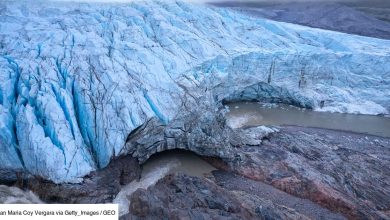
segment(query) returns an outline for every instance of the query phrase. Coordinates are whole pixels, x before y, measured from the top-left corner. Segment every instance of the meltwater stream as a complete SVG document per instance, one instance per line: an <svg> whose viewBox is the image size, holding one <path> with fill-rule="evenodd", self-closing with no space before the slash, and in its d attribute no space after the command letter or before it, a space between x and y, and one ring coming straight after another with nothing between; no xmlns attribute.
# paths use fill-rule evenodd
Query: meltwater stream
<svg viewBox="0 0 390 220"><path fill-rule="evenodd" d="M155 154L150 157L142 167L141 177L140 180L135 180L123 187L114 200L114 203L119 204L119 215L122 216L128 213L130 202L128 198L133 193L139 188L146 189L151 186L157 183L157 181L169 174L177 172L180 172L188 175L201 177L206 175L210 175L215 168L202 159L198 156L193 153L186 151L176 150L172 150Z"/></svg>
<svg viewBox="0 0 390 220"><path fill-rule="evenodd" d="M322 128L340 130L375 135L385 137L390 137L390 117L380 116L335 113L325 112L321 112L303 109L287 105L279 104L269 104L250 102L246 102L242 103L232 103L228 105L230 111L227 114L227 122L232 127L243 127L263 125L294 125L298 126Z"/></svg>
<svg viewBox="0 0 390 220"><path fill-rule="evenodd" d="M243 103L233 103L228 105L230 110L227 114L227 121L230 126L235 128L265 125L295 125L300 126L333 129L390 137L390 117L347 114L321 112L317 112L279 104ZM142 172L140 180L136 180L123 187L113 202L119 204L119 211L121 216L127 214L130 203L128 197L139 188L146 189L168 174L176 172L181 172L188 175L201 177L210 174L215 168L191 152L174 150L160 153L153 155L143 166Z"/></svg>

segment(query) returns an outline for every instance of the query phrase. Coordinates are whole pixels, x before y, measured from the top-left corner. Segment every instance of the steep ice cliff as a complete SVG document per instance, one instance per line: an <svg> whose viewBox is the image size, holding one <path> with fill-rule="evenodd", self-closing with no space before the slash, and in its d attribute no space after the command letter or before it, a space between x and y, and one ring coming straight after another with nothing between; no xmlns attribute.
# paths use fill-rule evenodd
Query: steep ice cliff
<svg viewBox="0 0 390 220"><path fill-rule="evenodd" d="M223 9L177 2L136 2L124 4L47 3L6 2L2 1L0 8L0 168L24 168L31 173L56 182L77 182L90 171L107 166L111 159L117 156L140 151L124 146L130 133L150 119L155 118L163 125L169 124L182 114L183 108L196 110L198 103L188 105L187 100L207 94L214 102L244 100L262 100L288 103L320 110L372 114L388 114L390 109L390 41L351 35L249 17L239 13Z"/></svg>

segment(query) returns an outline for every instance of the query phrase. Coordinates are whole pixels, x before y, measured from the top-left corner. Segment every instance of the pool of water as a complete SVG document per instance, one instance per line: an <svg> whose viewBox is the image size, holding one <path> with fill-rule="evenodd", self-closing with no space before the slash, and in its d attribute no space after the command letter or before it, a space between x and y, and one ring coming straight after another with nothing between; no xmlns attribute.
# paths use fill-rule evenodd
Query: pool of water
<svg viewBox="0 0 390 220"><path fill-rule="evenodd" d="M390 137L390 117L366 115L319 112L281 104L269 104L250 102L245 102L241 103L232 103L227 105L230 111L227 114L227 122L232 128L263 125L292 125L308 127L312 127L332 129L362 133L386 137Z"/></svg>
<svg viewBox="0 0 390 220"><path fill-rule="evenodd" d="M163 152L152 155L143 166L142 173L148 173L153 170L158 166L162 166L164 164L171 163L173 164L167 172L169 174L179 172L189 175L193 176L202 177L209 175L214 170L216 170L216 168L212 166L197 155L189 151L179 150L169 150Z"/></svg>

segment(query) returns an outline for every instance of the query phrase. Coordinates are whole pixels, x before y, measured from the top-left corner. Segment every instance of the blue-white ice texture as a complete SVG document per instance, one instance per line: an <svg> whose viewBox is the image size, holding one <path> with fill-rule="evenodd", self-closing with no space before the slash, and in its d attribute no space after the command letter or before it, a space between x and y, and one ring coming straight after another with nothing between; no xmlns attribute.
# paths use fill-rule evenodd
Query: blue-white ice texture
<svg viewBox="0 0 390 220"><path fill-rule="evenodd" d="M210 85L219 100L236 96L241 91L247 91L246 97L277 94L272 91L285 91L286 96L299 102L308 102L315 110L349 112L371 114L388 113L390 108L390 41L338 33L250 17L228 10L177 2L136 2L123 4L45 3L7 2L3 0L0 4L0 168L26 169L30 172L56 182L77 182L88 173L100 167L105 167L112 158L127 153L122 150L128 134L151 117L156 117L166 124L177 115L184 86ZM261 82L268 83L270 71L272 73L271 80L266 90L259 91L249 86ZM188 80L179 86L176 80L183 75ZM324 100L326 104L321 110L317 104ZM271 71L272 62L276 67Z"/></svg>

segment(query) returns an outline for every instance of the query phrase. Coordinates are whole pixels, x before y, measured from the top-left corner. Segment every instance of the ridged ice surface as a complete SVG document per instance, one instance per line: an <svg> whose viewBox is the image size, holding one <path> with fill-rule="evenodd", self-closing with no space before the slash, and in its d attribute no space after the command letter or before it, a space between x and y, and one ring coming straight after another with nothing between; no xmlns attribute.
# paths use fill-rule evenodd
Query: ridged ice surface
<svg viewBox="0 0 390 220"><path fill-rule="evenodd" d="M139 2L123 4L33 3L19 3L2 1L0 8L0 168L25 168L32 173L57 182L76 182L90 171L106 166L113 157L127 153L122 150L128 134L151 117L158 117L162 123L169 123L177 114L184 93L200 84L208 86L213 92L217 100L266 99L307 106L318 110L331 111L350 112L371 114L388 113L390 108L390 41L362 37L254 18L232 11L185 3Z"/></svg>

